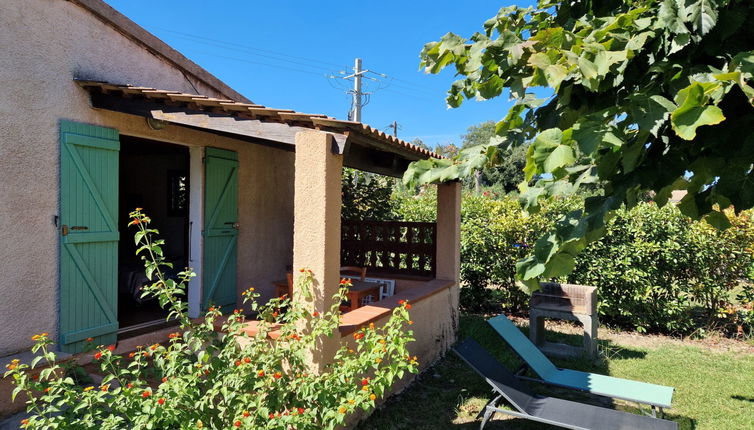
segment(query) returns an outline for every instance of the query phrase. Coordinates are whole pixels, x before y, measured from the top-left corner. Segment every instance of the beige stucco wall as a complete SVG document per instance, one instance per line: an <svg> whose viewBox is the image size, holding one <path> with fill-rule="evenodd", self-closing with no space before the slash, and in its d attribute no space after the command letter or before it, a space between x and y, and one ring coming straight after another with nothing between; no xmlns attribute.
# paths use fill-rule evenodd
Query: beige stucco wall
<svg viewBox="0 0 754 430"><path fill-rule="evenodd" d="M29 347L31 334L45 331L55 334L57 322L58 264L58 233L52 219L58 212L59 120L64 119L117 128L121 133L181 144L214 146L238 151L240 164L240 220L238 290L253 285L267 288L270 280L283 277L285 265L291 263L292 233L293 153L172 126L158 132L147 128L144 119L90 108L88 94L72 81L74 77L147 86L217 96L218 92L198 82L190 83L180 70L135 44L79 7L64 0L0 0L0 153L0 318L0 356Z"/></svg>

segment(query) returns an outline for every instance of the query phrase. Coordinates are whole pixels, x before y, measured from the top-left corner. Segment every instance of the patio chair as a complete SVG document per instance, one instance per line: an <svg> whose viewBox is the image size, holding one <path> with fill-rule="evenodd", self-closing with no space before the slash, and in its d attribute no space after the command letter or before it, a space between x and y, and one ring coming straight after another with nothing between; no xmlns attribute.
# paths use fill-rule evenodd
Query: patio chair
<svg viewBox="0 0 754 430"><path fill-rule="evenodd" d="M678 424L674 422L642 415L638 415L562 399L551 397L536 395L474 340L469 338L453 347L454 352L492 386L495 397L488 402L480 413L482 420L480 430L484 428L488 420L497 412L533 421L575 430L678 430ZM498 403L503 399L512 406L513 410L499 408Z"/></svg>
<svg viewBox="0 0 754 430"><path fill-rule="evenodd" d="M347 277L355 275L359 280L364 281L366 277L366 273L367 269L366 267L350 266L341 266L340 269L341 277Z"/></svg>
<svg viewBox="0 0 754 430"><path fill-rule="evenodd" d="M519 378L528 379L556 386L574 389L602 396L630 401L651 406L652 410L652 416L656 416L658 407L661 417L664 408L671 407L674 388L665 386L624 379L598 374L557 368L504 314L487 320L493 328L513 349L516 353L526 364L516 373ZM528 378L521 374L529 368L542 379Z"/></svg>

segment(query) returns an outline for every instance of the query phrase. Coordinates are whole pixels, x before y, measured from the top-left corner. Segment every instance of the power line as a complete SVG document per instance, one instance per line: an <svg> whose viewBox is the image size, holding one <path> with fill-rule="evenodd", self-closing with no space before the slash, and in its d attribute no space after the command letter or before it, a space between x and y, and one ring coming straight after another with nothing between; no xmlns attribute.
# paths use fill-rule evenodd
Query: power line
<svg viewBox="0 0 754 430"><path fill-rule="evenodd" d="M290 67L279 65L255 61L242 58L235 57L208 52L206 51L198 50L197 52L206 55L219 58L223 58L241 62L265 66L277 69L287 70L296 72L309 74L319 76L321 77L326 75L322 73L308 70L298 69Z"/></svg>
<svg viewBox="0 0 754 430"><path fill-rule="evenodd" d="M151 27L151 28L169 33L180 36L184 38L188 38L225 45L252 51L256 51L294 59L323 64L332 67L312 66L330 70L333 66L340 69L349 67L342 64L334 63L317 59L303 57L291 55L283 52L266 49L257 48L247 45L199 36L192 34L179 32L161 27Z"/></svg>

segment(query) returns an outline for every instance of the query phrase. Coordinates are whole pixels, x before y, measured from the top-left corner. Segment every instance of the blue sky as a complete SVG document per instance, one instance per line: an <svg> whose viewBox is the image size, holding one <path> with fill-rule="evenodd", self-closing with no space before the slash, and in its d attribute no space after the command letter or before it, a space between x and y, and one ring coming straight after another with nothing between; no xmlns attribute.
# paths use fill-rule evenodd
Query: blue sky
<svg viewBox="0 0 754 430"><path fill-rule="evenodd" d="M428 75L418 70L419 53L426 42L437 40L449 30L468 38L474 31L481 31L483 22L496 14L500 7L514 3L485 0L467 1L430 0L363 2L293 1L262 2L235 0L218 1L184 0L106 0L109 4L256 103L311 113L322 113L346 120L351 98L344 91L352 81L325 78L343 71L350 72L356 57L361 57L365 68L388 75L380 83L368 81L367 91L372 91L369 104L363 108L363 121L377 128L384 129L395 120L400 124L399 137L409 140L419 137L431 146L440 143L458 143L468 126L490 119L499 120L510 105L506 97L482 102L468 101L459 109L448 109L444 101L445 93L454 79L452 69L438 75ZM527 5L530 1L520 0L516 3Z"/></svg>

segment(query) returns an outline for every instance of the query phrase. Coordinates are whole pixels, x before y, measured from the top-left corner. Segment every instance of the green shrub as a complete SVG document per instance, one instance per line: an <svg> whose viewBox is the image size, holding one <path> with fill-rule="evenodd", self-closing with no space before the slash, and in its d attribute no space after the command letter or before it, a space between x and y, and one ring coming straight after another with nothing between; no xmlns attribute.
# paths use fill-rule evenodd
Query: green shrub
<svg viewBox="0 0 754 430"><path fill-rule="evenodd" d="M546 229L552 222L573 205L575 201L561 200L544 205L540 214L528 215L522 211L518 202L512 198L499 199L491 191L479 195L464 192L461 208L461 307L469 311L498 311L502 308L510 312L520 312L527 309L529 295L515 285L515 262L528 253L529 247ZM397 214L405 221L434 221L436 217L436 197L434 192L429 191L415 196L402 193L394 194Z"/></svg>
<svg viewBox="0 0 754 430"><path fill-rule="evenodd" d="M370 173L348 168L343 168L341 181L342 189L342 208L341 215L344 219L353 220L376 220L387 221L395 219L395 210L391 195L396 184L395 178Z"/></svg>
<svg viewBox="0 0 754 430"><path fill-rule="evenodd" d="M599 312L603 322L641 331L687 334L704 325L732 325L731 331L749 330L754 320L752 301L742 296L739 307L732 307L733 293L751 270L754 226L746 213L737 216L728 213L733 228L720 232L703 221L693 221L683 216L675 206L658 207L651 203L642 203L630 210L619 210L607 224L607 234L599 241L591 244L578 256L575 269L564 281L599 287ZM525 215L514 198L465 193L462 203L461 248L461 306L470 311L504 310L510 312L528 311L528 296L514 284L515 262L529 253L529 246L563 214L581 204L573 198L545 202L539 214ZM407 220L430 221L435 219L435 198L433 192L415 196L395 193L396 214Z"/></svg>
<svg viewBox="0 0 754 430"><path fill-rule="evenodd" d="M752 254L747 250L754 240L754 233L747 215L736 216L729 214L733 227L724 231L719 231L705 222L692 221L686 217L672 204L659 209L653 203L643 203L630 210L619 210L608 223L606 236L597 242L590 244L578 258L575 270L569 277L570 282L599 286L599 309L603 320L640 331L658 331L669 333L687 334L703 323L711 325L726 317L726 311L732 300L731 293L738 285L752 261Z"/></svg>
<svg viewBox="0 0 754 430"><path fill-rule="evenodd" d="M294 429L334 429L342 425L350 414L374 407L376 399L385 395L392 383L406 372L417 372L416 357L408 357L407 344L413 340L408 314L409 304L398 306L383 327L368 326L354 333L355 345L352 350L344 345L335 354L334 363L321 371L311 366L309 356L320 348L323 337L332 335L339 325L338 305L346 292L345 287L337 294L332 309L321 314L308 309L313 279L311 272L304 270L295 288L303 295L302 300L274 299L264 307L256 304L257 294L251 289L244 293L253 310L271 317L276 328L262 320L257 334L249 337L243 329L244 316L240 310L230 312L224 320L220 309L212 306L201 321L188 319L185 303L180 300L193 273L185 270L178 281L164 278L163 269L168 265L161 256L162 241L155 238L156 230L147 228L148 218L138 211L131 214L138 229L136 240L149 277L156 280L144 293L156 297L180 322L180 329L170 335L167 343L140 347L127 358L114 354L115 346L96 346L89 341L104 377L99 385L80 386L57 365L50 346L54 343L46 333L34 336L36 357L30 365L16 360L7 365L6 377L12 378L17 386L12 396L24 391L29 398L27 411L32 415L21 423L24 429ZM47 366L34 379L28 371L42 363ZM267 335L274 328L280 331L280 337L271 342ZM284 307L286 311L280 314L275 310Z"/></svg>

